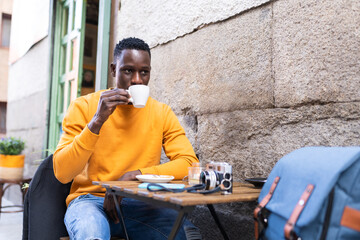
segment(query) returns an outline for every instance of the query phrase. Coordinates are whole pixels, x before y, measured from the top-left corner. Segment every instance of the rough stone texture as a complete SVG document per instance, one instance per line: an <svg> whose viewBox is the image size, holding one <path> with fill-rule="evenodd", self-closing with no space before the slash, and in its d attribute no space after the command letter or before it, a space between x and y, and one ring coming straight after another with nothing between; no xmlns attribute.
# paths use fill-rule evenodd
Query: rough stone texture
<svg viewBox="0 0 360 240"><path fill-rule="evenodd" d="M235 240L239 239L243 240L246 239L253 240L255 236L254 235L254 228L253 211L257 204L254 200L253 202L247 202L226 204L222 204L214 205L215 210L230 240ZM203 240L208 240L223 239L219 229L216 224L210 213L209 209L205 206L197 206L190 216L189 214L189 218L196 226L200 227L200 231L203 238Z"/></svg>
<svg viewBox="0 0 360 240"><path fill-rule="evenodd" d="M200 27L207 24L223 20L247 10L270 1L271 0L229 0L211 1L205 0L195 1L187 0L183 1L171 0L164 1L152 0L145 1L137 0L122 0L117 23L118 27L117 38L119 39L136 36L141 38L148 42L150 46L155 46L177 38L191 32Z"/></svg>
<svg viewBox="0 0 360 240"><path fill-rule="evenodd" d="M304 146L345 146L360 145L360 134L358 130L360 126L360 102L352 103L331 103L323 105L304 106L295 108L280 108L257 110L246 110L223 113L205 114L198 117L198 129L196 144L199 148L197 152L201 162L205 164L210 161L226 161L233 165L234 180L243 182L245 178L252 177L267 176L277 161L287 153ZM252 212L257 202L248 202L250 203L216 205L217 212L231 239L254 239ZM206 208L197 208L190 218L201 230L204 240L221 239L219 232Z"/></svg>
<svg viewBox="0 0 360 240"><path fill-rule="evenodd" d="M199 147L196 143L197 143L196 138L197 140L198 124L198 120L196 115L179 115L178 118L180 123L184 129L187 137L192 144L195 151L196 153Z"/></svg>
<svg viewBox="0 0 360 240"><path fill-rule="evenodd" d="M273 61L275 76L275 106L291 106L308 103L327 102L359 101L360 97L360 14L360 1L356 0L337 1L315 0L295 0L285 1L281 0L273 3L273 13L274 17L273 32L274 46Z"/></svg>
<svg viewBox="0 0 360 240"><path fill-rule="evenodd" d="M358 90L360 86L360 5L359 1L278 0L233 17L225 21L207 26L173 41L153 48L151 91L153 97L170 105L178 116L203 165L211 161L226 161L233 165L234 179L238 182L250 177L267 176L277 161L286 154L296 149L306 146L345 146L360 145L360 94ZM244 204L237 209L232 205L218 205L217 211L231 235L230 239L253 239L253 225L251 217L255 202ZM191 218L200 228L205 239L222 239L206 208L197 208Z"/></svg>
<svg viewBox="0 0 360 240"><path fill-rule="evenodd" d="M199 153L201 161L204 163L211 161L227 161L233 165L234 180L241 181L249 177L267 176L276 162L284 155L300 147L320 145L325 146L341 146L360 145L360 133L358 130L360 126L360 103L333 103L325 105L303 106L304 107L283 109L279 108L272 109L237 111L226 113L220 113L207 115L203 115L198 118L199 125L198 137Z"/></svg>
<svg viewBox="0 0 360 240"><path fill-rule="evenodd" d="M170 105L176 114L190 115L217 112L224 112L250 108L263 108L273 106L273 81L271 77L271 26L271 6L265 6L229 20L209 26L168 44L157 47L152 50L152 80L150 81L151 95L157 99Z"/></svg>

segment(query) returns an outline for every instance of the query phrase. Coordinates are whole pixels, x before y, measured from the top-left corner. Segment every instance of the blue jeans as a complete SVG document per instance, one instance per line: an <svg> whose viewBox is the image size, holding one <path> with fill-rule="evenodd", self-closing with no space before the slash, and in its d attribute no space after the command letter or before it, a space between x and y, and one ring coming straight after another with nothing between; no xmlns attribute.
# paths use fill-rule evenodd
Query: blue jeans
<svg viewBox="0 0 360 240"><path fill-rule="evenodd" d="M107 240L112 236L126 238L121 224L116 224L108 217L103 208L104 198L86 194L78 197L70 203L66 212L64 221L71 240L88 240L92 239ZM122 203L122 207L126 229L131 240L142 239L151 240L166 239L170 233L178 214L176 210L157 207L140 201L128 198L123 198ZM176 236L176 240L186 240L184 228L198 231L195 226L186 219Z"/></svg>

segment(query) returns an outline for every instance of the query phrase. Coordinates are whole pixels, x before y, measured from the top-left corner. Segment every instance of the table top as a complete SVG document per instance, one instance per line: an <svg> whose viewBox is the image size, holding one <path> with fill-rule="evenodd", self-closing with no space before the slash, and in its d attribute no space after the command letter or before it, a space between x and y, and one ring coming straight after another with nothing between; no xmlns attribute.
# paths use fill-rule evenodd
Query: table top
<svg viewBox="0 0 360 240"><path fill-rule="evenodd" d="M8 183L15 184L21 184L28 183L33 179L31 178L26 178L11 180L5 179L1 179L0 177L0 184Z"/></svg>
<svg viewBox="0 0 360 240"><path fill-rule="evenodd" d="M156 192L150 192L145 189L138 188L138 185L142 183L139 181L93 181L93 184L101 186L119 193L125 193L131 196L138 196L150 198L161 201L165 202L169 202L175 204L183 206L192 206L206 204L216 204L223 203L238 202L253 201L258 199L259 194L261 190L260 188L255 188L252 184L248 184L236 182L233 183L233 193L228 195L223 195L219 192L209 194L205 195L204 194L188 193L189 192L176 193L160 191ZM185 183L182 181L172 181L169 183ZM191 185L185 185L185 187L189 187Z"/></svg>

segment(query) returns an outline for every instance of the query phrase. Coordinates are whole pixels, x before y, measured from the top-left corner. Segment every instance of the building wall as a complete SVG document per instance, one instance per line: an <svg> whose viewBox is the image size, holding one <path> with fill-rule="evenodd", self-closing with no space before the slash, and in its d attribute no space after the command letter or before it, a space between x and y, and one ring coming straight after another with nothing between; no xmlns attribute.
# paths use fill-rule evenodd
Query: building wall
<svg viewBox="0 0 360 240"><path fill-rule="evenodd" d="M356 0L338 1L312 0L241 1L170 1L160 4L154 0L145 2L121 1L118 19L118 39L131 36L143 37L152 47L152 63L151 96L170 105L181 121L202 163L213 161L225 161L233 164L235 181L242 181L249 177L267 176L277 161L284 155L300 147L317 145L330 146L343 146L360 145L360 94L358 90L360 86L360 2ZM230 232L230 239L237 239L240 235L247 239L253 239L252 212L255 203L216 206L221 218ZM191 217L201 228L205 239L221 239L207 209L198 208Z"/></svg>
<svg viewBox="0 0 360 240"><path fill-rule="evenodd" d="M0 46L0 102L7 102L8 73L9 67L9 48ZM2 30L2 14L12 15L12 10L13 0L2 0L4 1L0 1L0 36L1 38ZM7 135L4 133L0 133L0 137L4 137Z"/></svg>
<svg viewBox="0 0 360 240"><path fill-rule="evenodd" d="M46 37L31 48L26 55L11 65L9 73L9 86L7 124L7 136L21 137L25 142L26 146L24 151L25 157L24 177L32 177L38 166L42 158L45 144L47 129L47 123L49 99L50 75L50 38ZM10 191L6 197L14 201L20 201L17 188L16 191Z"/></svg>
<svg viewBox="0 0 360 240"><path fill-rule="evenodd" d="M9 49L0 46L0 101L2 102L6 102L7 100L7 91L8 71L9 67L8 66L9 53ZM6 14L11 15L12 13L12 9L13 1L11 0L3 0L5 1L0 1L0 38L1 36L2 18L2 14Z"/></svg>
<svg viewBox="0 0 360 240"><path fill-rule="evenodd" d="M8 80L8 68L9 70L8 64L9 52L8 48L6 48L0 47L0 101L2 102L6 102L7 100L7 92ZM1 12L0 15L1 17ZM1 27L1 23L0 24Z"/></svg>
<svg viewBox="0 0 360 240"><path fill-rule="evenodd" d="M3 13L10 14L12 13L13 1L14 0L2 0L0 3L0 11Z"/></svg>

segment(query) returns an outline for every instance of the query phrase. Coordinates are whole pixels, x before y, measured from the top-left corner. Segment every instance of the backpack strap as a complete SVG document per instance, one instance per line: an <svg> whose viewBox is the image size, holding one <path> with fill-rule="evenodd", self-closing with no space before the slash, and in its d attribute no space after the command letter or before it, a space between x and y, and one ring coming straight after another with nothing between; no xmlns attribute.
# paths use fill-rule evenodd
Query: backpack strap
<svg viewBox="0 0 360 240"><path fill-rule="evenodd" d="M284 234L286 239L297 239L296 235L294 231L294 227L297 221L297 220L304 208L314 188L314 185L310 184L308 184L305 191L303 193L293 211L290 217L285 225L284 230Z"/></svg>
<svg viewBox="0 0 360 240"><path fill-rule="evenodd" d="M360 211L356 209L352 208L351 208L348 206L347 205L344 209L340 224L340 225L354 230L360 232Z"/></svg>
<svg viewBox="0 0 360 240"><path fill-rule="evenodd" d="M258 218L261 213L261 210L265 207L272 197L273 194L277 186L280 179L280 178L281 177L277 176L271 186L269 192L262 200L255 209L254 211L254 215L255 235L255 239L258 239L259 237L259 233Z"/></svg>

